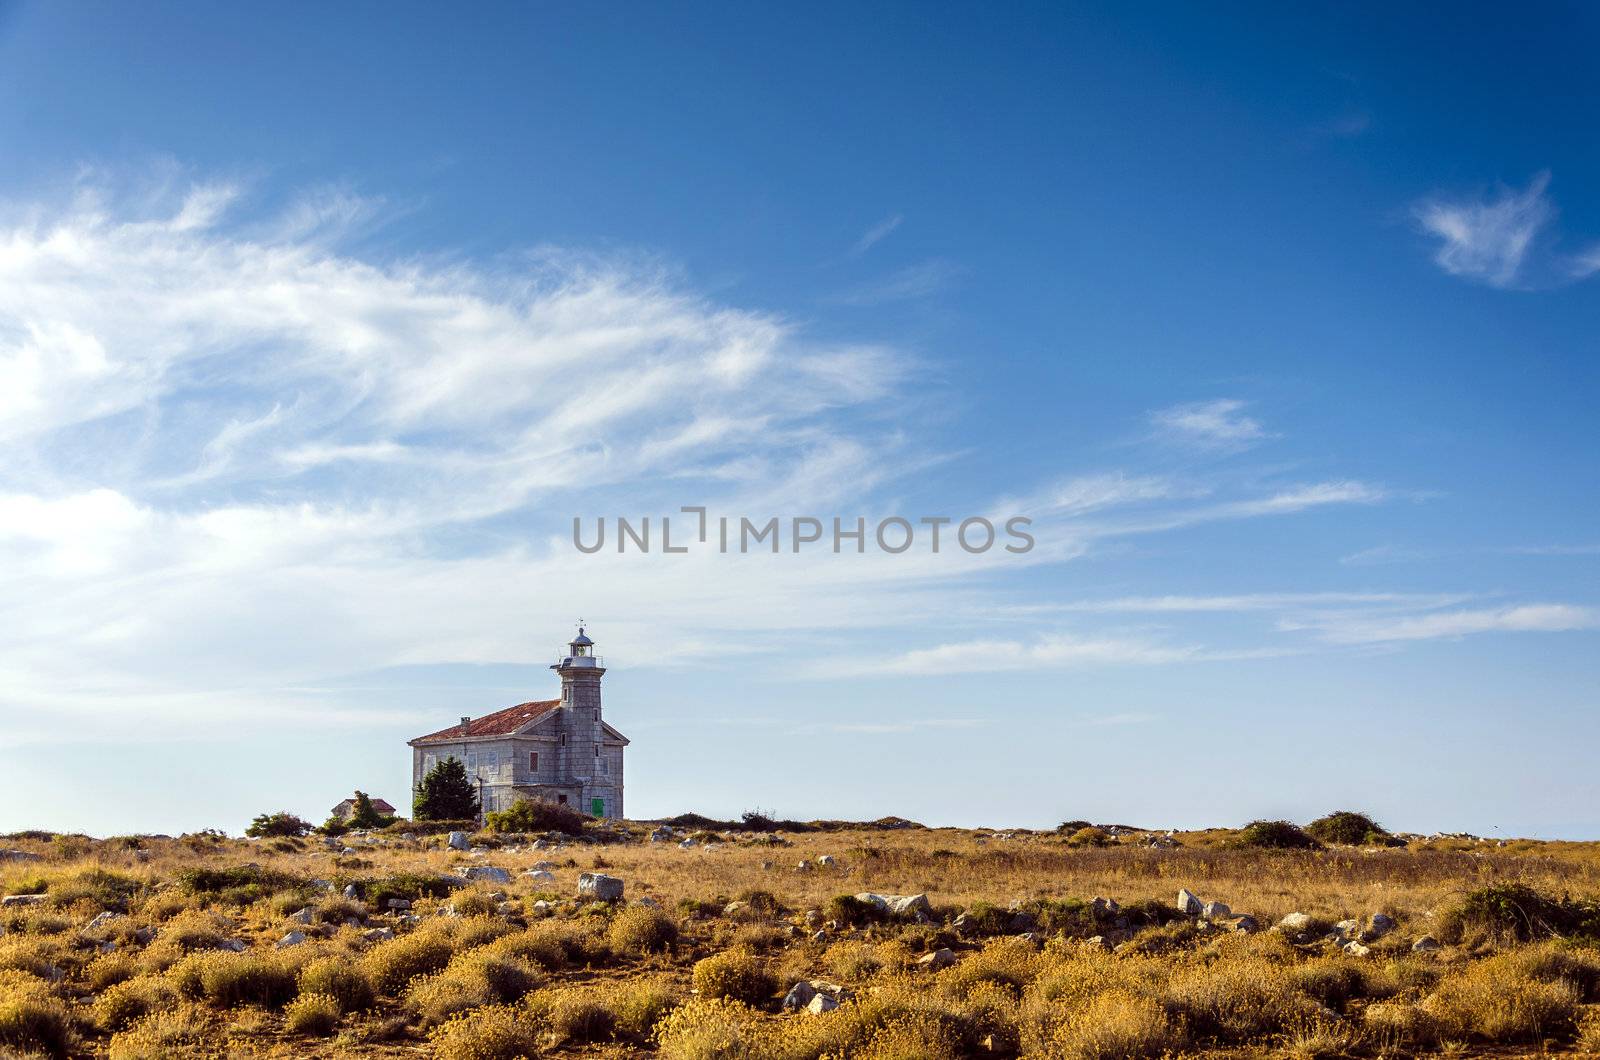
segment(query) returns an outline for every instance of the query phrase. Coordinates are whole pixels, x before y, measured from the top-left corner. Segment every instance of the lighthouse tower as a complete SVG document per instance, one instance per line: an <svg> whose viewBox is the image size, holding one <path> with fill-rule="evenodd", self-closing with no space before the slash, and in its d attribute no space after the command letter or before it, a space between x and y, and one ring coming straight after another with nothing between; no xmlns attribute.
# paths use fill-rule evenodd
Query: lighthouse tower
<svg viewBox="0 0 1600 1060"><path fill-rule="evenodd" d="M561 693L556 754L558 773L580 789L580 808L597 817L620 816L622 801L620 763L607 749L608 735L602 716L601 679L605 672L601 659L594 652L594 644L581 625L577 635L567 646L567 650L552 667L561 679Z"/></svg>

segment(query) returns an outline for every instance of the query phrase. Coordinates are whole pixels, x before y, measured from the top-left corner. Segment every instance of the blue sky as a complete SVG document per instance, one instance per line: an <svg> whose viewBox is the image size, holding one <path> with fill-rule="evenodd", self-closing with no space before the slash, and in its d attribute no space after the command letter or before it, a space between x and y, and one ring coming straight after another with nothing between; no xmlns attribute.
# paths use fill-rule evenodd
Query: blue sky
<svg viewBox="0 0 1600 1060"><path fill-rule="evenodd" d="M1369 5L1305 13L1273 5L805 6L474 7L471 14L384 5L237 7L0 3L0 824L120 831L228 827L278 807L318 818L353 786L405 802L408 736L553 691L546 662L582 615L609 659L607 718L630 735L629 812L913 817L934 823L1048 826L1073 816L1180 828L1363 807L1395 828L1585 837L1600 831L1597 721L1596 326L1600 313L1600 80L1589 57L1600 16L1581 5L1434 12ZM1027 514L1039 546L1028 555L579 555L569 543L573 516L658 516L694 504L749 517Z"/></svg>

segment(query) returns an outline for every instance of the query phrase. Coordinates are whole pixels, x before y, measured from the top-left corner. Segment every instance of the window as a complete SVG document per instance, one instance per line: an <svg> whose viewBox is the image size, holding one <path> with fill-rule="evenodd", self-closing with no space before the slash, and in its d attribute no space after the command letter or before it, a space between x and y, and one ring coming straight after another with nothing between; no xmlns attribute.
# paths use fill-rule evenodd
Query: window
<svg viewBox="0 0 1600 1060"><path fill-rule="evenodd" d="M537 773L539 769L539 752L529 752L529 771L532 773Z"/></svg>
<svg viewBox="0 0 1600 1060"><path fill-rule="evenodd" d="M597 758L597 766L599 775L605 776L609 775L609 761L604 758Z"/></svg>
<svg viewBox="0 0 1600 1060"><path fill-rule="evenodd" d="M567 742L567 736L564 732L560 737L560 746L566 746Z"/></svg>
<svg viewBox="0 0 1600 1060"><path fill-rule="evenodd" d="M423 761L423 771L425 775L433 770L437 765L437 755L432 753L424 754Z"/></svg>
<svg viewBox="0 0 1600 1060"><path fill-rule="evenodd" d="M498 751L484 751L480 757L480 765L482 772L492 777L497 776L499 768Z"/></svg>
<svg viewBox="0 0 1600 1060"><path fill-rule="evenodd" d="M469 776L475 775L478 767L478 759L477 752L473 750L467 750L465 753L465 769Z"/></svg>

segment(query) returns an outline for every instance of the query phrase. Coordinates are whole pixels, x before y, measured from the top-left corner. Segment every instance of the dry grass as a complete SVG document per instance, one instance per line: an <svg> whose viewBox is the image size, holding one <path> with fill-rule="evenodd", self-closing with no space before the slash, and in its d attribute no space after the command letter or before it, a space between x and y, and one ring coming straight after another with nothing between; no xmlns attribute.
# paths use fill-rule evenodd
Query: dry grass
<svg viewBox="0 0 1600 1060"><path fill-rule="evenodd" d="M0 864L0 893L44 895L0 914L0 1055L141 1058L231 1055L512 1057L661 1055L673 1060L996 1057L1122 1058L1213 1053L1302 1057L1600 1051L1600 951L1581 939L1600 886L1600 845L1449 840L1380 847L1279 851L1236 849L1228 831L1182 834L1177 849L1155 849L1101 830L999 837L957 830L841 830L783 835L773 842L727 832L709 848L645 843L637 826L634 841L533 851L512 836L479 858L446 850L440 840L353 842L360 857L340 857L319 846L206 839L146 840L142 856L126 843L11 836L5 845L42 855L42 861ZM1280 932L1238 933L1172 911L1179 886L1253 916L1264 926L1299 911L1327 926L1384 913L1400 925L1355 956L1312 934L1298 943ZM577 872L598 868L626 879L629 900L649 895L657 904L588 905L574 900ZM934 913L922 922L885 917L853 894L928 894ZM784 1011L779 999L801 980L818 981L839 1006L820 1015ZM507 867L514 883L453 890L443 879L475 863ZM548 860L556 880L523 882L516 873ZM1426 932L1446 944L1438 953L1412 953L1410 942ZM947 948L954 963L935 972L918 960ZM1116 898L1121 912L1094 911L1092 895ZM306 936L298 946L275 946L291 926ZM390 897L410 899L413 909L389 912ZM285 923L303 908L311 923ZM381 926L398 937L368 939ZM339 897L348 882L361 899Z"/></svg>

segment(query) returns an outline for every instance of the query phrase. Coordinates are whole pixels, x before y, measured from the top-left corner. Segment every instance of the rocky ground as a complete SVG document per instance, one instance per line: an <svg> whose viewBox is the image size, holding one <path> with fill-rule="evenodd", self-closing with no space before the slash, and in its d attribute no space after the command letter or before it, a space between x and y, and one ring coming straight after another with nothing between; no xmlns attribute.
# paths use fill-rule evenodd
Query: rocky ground
<svg viewBox="0 0 1600 1060"><path fill-rule="evenodd" d="M14 1055L149 1057L227 1055L513 1057L659 1054L671 1058L1242 1055L1363 1056L1593 1050L1600 1046L1599 916L1600 852L1594 846L1440 836L1375 837L1372 843L1281 849L1244 845L1249 830L1175 833L1079 823L1060 832L930 829L899 822L775 832L657 823L590 824L581 835L427 834L415 825L339 837L243 841L212 834L96 840L28 833L5 838L0 863L0 1043Z"/></svg>

